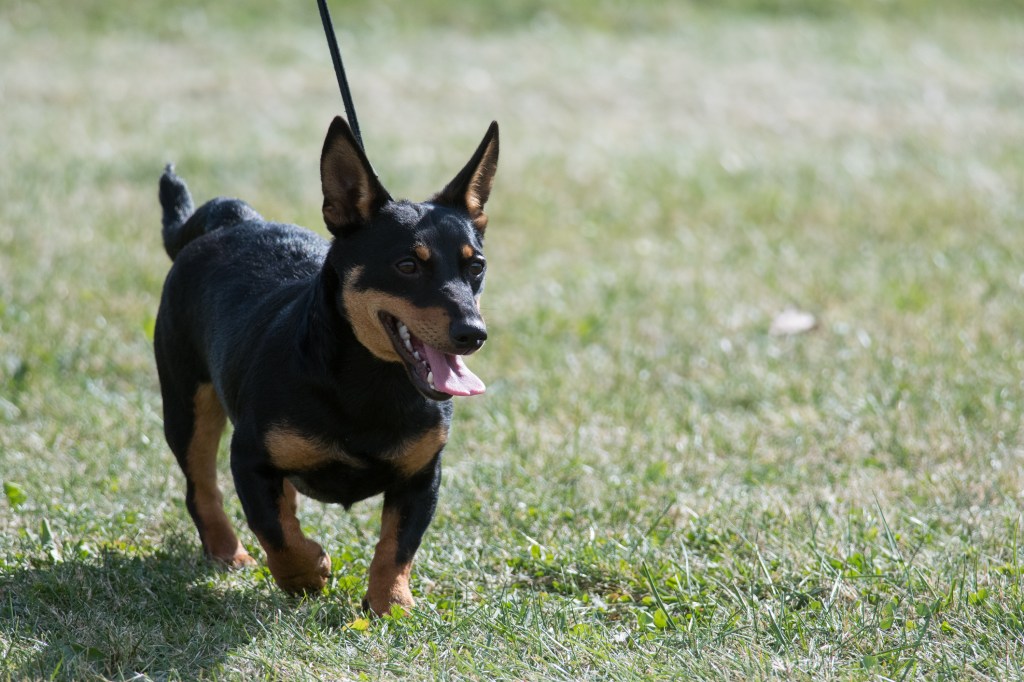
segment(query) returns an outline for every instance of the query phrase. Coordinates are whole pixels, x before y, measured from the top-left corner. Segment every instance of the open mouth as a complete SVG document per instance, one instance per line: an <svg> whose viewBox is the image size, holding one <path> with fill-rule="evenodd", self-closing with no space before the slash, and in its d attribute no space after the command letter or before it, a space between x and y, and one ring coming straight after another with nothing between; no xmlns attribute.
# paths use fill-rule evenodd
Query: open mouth
<svg viewBox="0 0 1024 682"><path fill-rule="evenodd" d="M470 396L485 393L485 384L467 368L460 355L445 353L426 344L414 335L404 323L388 313L381 312L380 317L396 351L401 358L412 382L423 395L434 400L446 400L454 396Z"/></svg>

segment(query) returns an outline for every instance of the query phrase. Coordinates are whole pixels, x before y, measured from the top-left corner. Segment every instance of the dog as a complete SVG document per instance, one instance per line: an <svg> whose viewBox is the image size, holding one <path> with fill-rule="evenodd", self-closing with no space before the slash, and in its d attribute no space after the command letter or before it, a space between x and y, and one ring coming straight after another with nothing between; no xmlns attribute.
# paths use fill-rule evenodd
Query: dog
<svg viewBox="0 0 1024 682"><path fill-rule="evenodd" d="M482 347L488 335L479 305L486 272L483 243L488 220L483 209L492 189L499 151L498 123L493 122L470 160L446 187L424 203L396 200L384 189L345 120L337 116L328 129L320 160L324 220L332 241L297 226L266 221L244 201L218 197L196 210L187 186L168 164L159 182L164 247L173 262L164 285L154 332L154 348L163 404L165 438L186 478L186 504L208 557L234 568L256 564L239 540L223 508L216 467L220 439L228 418L234 427L229 450L232 475L249 527L259 541L275 583L290 594L320 593L330 576L331 560L320 544L304 536L297 518L297 493L344 506L383 493L381 532L370 566L363 608L377 614L414 607L409 581L414 556L435 511L453 407L451 397L481 394L485 387L462 359Z"/></svg>

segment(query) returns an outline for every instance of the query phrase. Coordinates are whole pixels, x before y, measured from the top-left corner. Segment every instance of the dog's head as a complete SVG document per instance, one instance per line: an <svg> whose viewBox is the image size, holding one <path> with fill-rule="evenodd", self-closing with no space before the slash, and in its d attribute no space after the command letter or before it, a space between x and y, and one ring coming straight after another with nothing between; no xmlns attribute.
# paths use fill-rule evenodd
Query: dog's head
<svg viewBox="0 0 1024 682"><path fill-rule="evenodd" d="M498 126L493 121L471 160L442 191L423 203L393 200L378 180L346 122L338 116L329 128L321 158L324 221L335 238L326 263L336 274L341 287L337 303L361 344L380 360L403 363L414 386L426 397L442 401L454 395L474 395L484 392L484 383L467 368L461 357L477 351L488 337L479 306L486 268L482 248L487 219L483 209L491 191L498 158Z"/></svg>

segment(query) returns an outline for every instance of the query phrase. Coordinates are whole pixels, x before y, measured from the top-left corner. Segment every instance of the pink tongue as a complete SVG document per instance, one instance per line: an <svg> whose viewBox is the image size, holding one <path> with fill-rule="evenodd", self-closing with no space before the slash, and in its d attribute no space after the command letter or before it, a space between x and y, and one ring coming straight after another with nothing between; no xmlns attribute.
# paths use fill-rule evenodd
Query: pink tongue
<svg viewBox="0 0 1024 682"><path fill-rule="evenodd" d="M432 373L434 385L439 391L455 396L470 396L485 393L485 383L468 369L459 355L446 354L424 344L423 351Z"/></svg>

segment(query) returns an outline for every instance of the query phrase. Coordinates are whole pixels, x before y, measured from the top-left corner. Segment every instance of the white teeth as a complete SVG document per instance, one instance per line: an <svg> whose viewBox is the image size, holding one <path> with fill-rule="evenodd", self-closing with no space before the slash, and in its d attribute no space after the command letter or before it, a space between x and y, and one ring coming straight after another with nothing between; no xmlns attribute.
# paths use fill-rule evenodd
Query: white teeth
<svg viewBox="0 0 1024 682"><path fill-rule="evenodd" d="M397 332L402 340L405 347L410 353L421 365L421 367L427 371L426 380L431 389L437 390L433 380L433 374L429 367L429 365L424 359L418 351L414 349L411 340L411 334L407 326L403 323L399 321L396 325Z"/></svg>
<svg viewBox="0 0 1024 682"><path fill-rule="evenodd" d="M413 353L413 348L411 342L411 335L408 328L404 323L398 322L397 325L397 331L407 350Z"/></svg>

